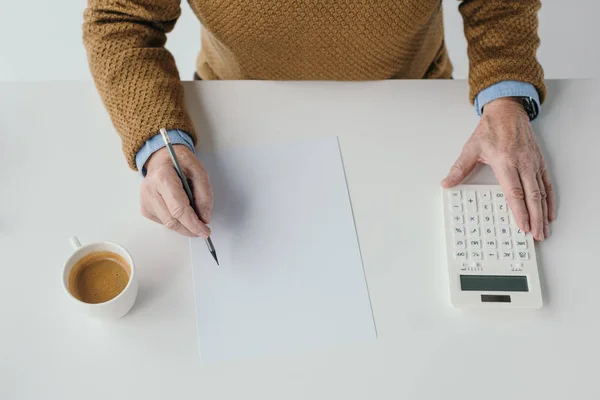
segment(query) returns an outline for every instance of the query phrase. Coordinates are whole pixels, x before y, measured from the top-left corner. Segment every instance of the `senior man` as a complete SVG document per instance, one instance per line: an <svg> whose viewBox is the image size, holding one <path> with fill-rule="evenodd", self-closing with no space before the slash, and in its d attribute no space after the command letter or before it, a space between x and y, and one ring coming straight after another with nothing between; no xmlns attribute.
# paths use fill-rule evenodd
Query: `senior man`
<svg viewBox="0 0 600 400"><path fill-rule="evenodd" d="M188 0L189 4L202 25L202 49L197 58L196 79L316 80L450 79L452 67L445 47L441 0ZM103 101L122 140L123 150L131 167L142 171L141 204L143 215L184 235L207 237L212 209L212 195L208 176L195 154L196 133L183 105L183 90L174 59L164 45L180 14L180 0L88 0L83 29L91 72ZM549 224L556 216L555 200L550 179L530 123L537 115L546 93L541 66L536 59L539 0L465 0L458 2L468 43L470 99L482 118L442 185L448 187L458 184L481 162L490 165L502 188L519 227L541 241L549 235ZM161 127L167 128L183 168L192 183L198 215L192 209L158 133Z"/></svg>

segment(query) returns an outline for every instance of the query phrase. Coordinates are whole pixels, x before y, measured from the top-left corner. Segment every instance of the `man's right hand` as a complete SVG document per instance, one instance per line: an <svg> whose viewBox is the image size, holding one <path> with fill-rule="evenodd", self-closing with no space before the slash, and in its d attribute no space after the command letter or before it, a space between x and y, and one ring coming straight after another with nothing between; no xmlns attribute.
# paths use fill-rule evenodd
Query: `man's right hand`
<svg viewBox="0 0 600 400"><path fill-rule="evenodd" d="M207 226L211 218L213 202L211 189L208 175L201 163L186 145L173 145L179 163L190 183L195 201L195 207L198 212L198 216L190 204L182 184L175 170L167 149L163 148L153 153L146 163L147 173L141 185L140 196L141 211L143 216L163 225L172 230L187 236L207 238L210 234L210 230Z"/></svg>

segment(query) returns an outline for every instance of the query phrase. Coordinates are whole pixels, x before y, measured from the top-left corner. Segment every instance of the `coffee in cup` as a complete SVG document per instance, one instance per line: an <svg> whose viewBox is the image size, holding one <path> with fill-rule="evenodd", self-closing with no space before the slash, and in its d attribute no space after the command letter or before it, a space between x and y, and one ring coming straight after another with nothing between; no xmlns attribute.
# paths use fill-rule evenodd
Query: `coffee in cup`
<svg viewBox="0 0 600 400"><path fill-rule="evenodd" d="M86 303L93 304L102 303L111 300L120 294L126 287L130 279L131 269L124 258L115 253L108 251L97 251L86 255L78 261L70 272L68 288L73 295L78 299Z"/></svg>

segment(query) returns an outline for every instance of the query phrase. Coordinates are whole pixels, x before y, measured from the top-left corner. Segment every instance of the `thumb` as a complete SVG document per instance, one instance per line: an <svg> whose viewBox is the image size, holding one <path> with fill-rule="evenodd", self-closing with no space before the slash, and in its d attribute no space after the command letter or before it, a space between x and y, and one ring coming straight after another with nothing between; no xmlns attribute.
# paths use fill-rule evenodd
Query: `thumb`
<svg viewBox="0 0 600 400"><path fill-rule="evenodd" d="M472 171L478 163L479 155L477 149L467 144L463 149L459 157L451 168L448 174L441 184L445 188L447 188L455 186L462 182Z"/></svg>

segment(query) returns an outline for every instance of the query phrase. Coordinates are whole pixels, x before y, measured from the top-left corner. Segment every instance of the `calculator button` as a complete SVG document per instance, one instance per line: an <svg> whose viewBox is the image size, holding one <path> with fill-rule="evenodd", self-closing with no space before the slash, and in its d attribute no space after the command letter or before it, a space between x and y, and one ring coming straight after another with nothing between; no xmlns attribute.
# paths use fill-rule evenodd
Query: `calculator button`
<svg viewBox="0 0 600 400"><path fill-rule="evenodd" d="M488 190L484 190L480 192L482 201L487 202L491 201L491 192Z"/></svg>
<svg viewBox="0 0 600 400"><path fill-rule="evenodd" d="M483 215L483 223L488 224L493 224L494 222L494 220L493 215L489 214L485 215Z"/></svg>
<svg viewBox="0 0 600 400"><path fill-rule="evenodd" d="M456 239L454 245L455 248L463 249L467 246L466 245L465 239Z"/></svg>
<svg viewBox="0 0 600 400"><path fill-rule="evenodd" d="M478 221L478 216L476 215L468 215L467 218L467 223L472 224L476 224L480 221Z"/></svg>
<svg viewBox="0 0 600 400"><path fill-rule="evenodd" d="M464 220L463 215L459 214L452 217L454 223L459 224L463 224L464 222Z"/></svg>
<svg viewBox="0 0 600 400"><path fill-rule="evenodd" d="M525 249L527 249L527 241L525 240L516 240L515 243L515 247L520 250Z"/></svg>
<svg viewBox="0 0 600 400"><path fill-rule="evenodd" d="M516 235L522 237L526 236L525 235L525 232L524 232L519 228L517 228L516 231Z"/></svg>
<svg viewBox="0 0 600 400"><path fill-rule="evenodd" d="M458 205L462 203L460 197L459 198L455 197L451 197L451 204L454 205Z"/></svg>
<svg viewBox="0 0 600 400"><path fill-rule="evenodd" d="M510 251L502 251L501 254L502 259L505 260L512 260L513 258L513 253Z"/></svg>
<svg viewBox="0 0 600 400"><path fill-rule="evenodd" d="M504 249L511 249L512 247L512 245L511 240L507 239L503 239L502 241L501 239L501 247Z"/></svg>
<svg viewBox="0 0 600 400"><path fill-rule="evenodd" d="M507 227L501 227L500 226L499 231L500 236L510 236L510 229Z"/></svg>
<svg viewBox="0 0 600 400"><path fill-rule="evenodd" d="M489 250L484 254L486 254L486 258L489 260L497 260L498 256L497 252L494 250Z"/></svg>
<svg viewBox="0 0 600 400"><path fill-rule="evenodd" d="M509 224L509 221L508 214L504 213L498 213L497 216L497 223L500 224Z"/></svg>
<svg viewBox="0 0 600 400"><path fill-rule="evenodd" d="M479 249L482 247L481 240L479 239L475 239L473 240L469 240L469 247L473 249Z"/></svg>
<svg viewBox="0 0 600 400"><path fill-rule="evenodd" d="M465 236L465 230L464 226L454 226L453 230L454 236L459 236L457 237Z"/></svg>
<svg viewBox="0 0 600 400"><path fill-rule="evenodd" d="M462 204L458 203L460 204L451 204L450 206L451 210L455 213L461 213L463 209Z"/></svg>
<svg viewBox="0 0 600 400"><path fill-rule="evenodd" d="M482 258L482 252L478 250L473 250L475 251L471 251L471 259L476 260L481 260Z"/></svg>
<svg viewBox="0 0 600 400"><path fill-rule="evenodd" d="M496 207L496 211L501 212L506 212L508 211L508 207L507 207L506 203L497 203Z"/></svg>
<svg viewBox="0 0 600 400"><path fill-rule="evenodd" d="M495 228L492 226L485 226L484 229L484 235L487 236L494 236L495 234Z"/></svg>
<svg viewBox="0 0 600 400"><path fill-rule="evenodd" d="M457 200L458 200L459 203L461 199L461 191L459 190L451 190L453 191L449 191L449 194L450 198L453 202Z"/></svg>
<svg viewBox="0 0 600 400"><path fill-rule="evenodd" d="M474 191L464 191L465 197L465 201L467 212L476 212L477 210L477 203L475 193Z"/></svg>
<svg viewBox="0 0 600 400"><path fill-rule="evenodd" d="M495 239L489 239L485 241L485 247L489 249L496 249L497 247L497 243Z"/></svg>
<svg viewBox="0 0 600 400"><path fill-rule="evenodd" d="M461 267L460 269L461 271L465 271L469 269L470 267L470 263L467 262L463 262Z"/></svg>
<svg viewBox="0 0 600 400"><path fill-rule="evenodd" d="M529 260L529 253L526 251L521 251L517 252L517 259L520 260L524 261Z"/></svg>
<svg viewBox="0 0 600 400"><path fill-rule="evenodd" d="M493 211L493 207L491 203L482 203L481 207L482 207L483 212L484 212L488 213Z"/></svg>
<svg viewBox="0 0 600 400"><path fill-rule="evenodd" d="M495 203L496 202L505 202L505 196L503 192L501 191L494 191L493 195Z"/></svg>
<svg viewBox="0 0 600 400"><path fill-rule="evenodd" d="M467 226L467 235L471 237L476 237L480 236L480 231L478 226Z"/></svg>
<svg viewBox="0 0 600 400"><path fill-rule="evenodd" d="M459 260L465 260L467 259L467 255L466 251L462 250L460 251L456 251L454 254L456 259Z"/></svg>

